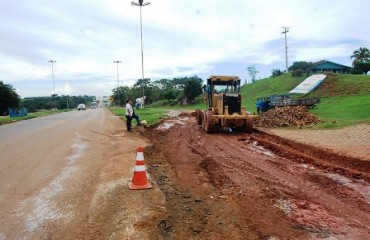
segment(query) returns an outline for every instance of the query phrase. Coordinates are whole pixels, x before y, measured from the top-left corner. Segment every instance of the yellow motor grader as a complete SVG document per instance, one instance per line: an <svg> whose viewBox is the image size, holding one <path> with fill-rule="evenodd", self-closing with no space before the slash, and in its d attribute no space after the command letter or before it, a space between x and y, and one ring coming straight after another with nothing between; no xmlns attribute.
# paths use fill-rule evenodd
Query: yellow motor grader
<svg viewBox="0 0 370 240"><path fill-rule="evenodd" d="M205 132L210 133L220 128L227 127L244 132L252 132L253 129L252 118L246 114L246 109L242 105L242 100L240 92L240 78L237 76L211 76L207 79L207 83L204 87L204 98L207 108L206 110L196 110L196 120L199 125L201 125Z"/></svg>

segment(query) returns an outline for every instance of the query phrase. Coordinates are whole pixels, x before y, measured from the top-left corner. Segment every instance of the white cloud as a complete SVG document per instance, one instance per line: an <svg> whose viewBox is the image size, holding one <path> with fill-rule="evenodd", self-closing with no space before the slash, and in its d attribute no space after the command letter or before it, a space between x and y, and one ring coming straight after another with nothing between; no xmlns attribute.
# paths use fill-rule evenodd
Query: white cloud
<svg viewBox="0 0 370 240"><path fill-rule="evenodd" d="M154 79L164 77L168 78L196 74L203 77L220 71L226 74L245 74L245 66L254 64L263 69L279 67L285 69L284 42L281 26L291 27L288 34L289 54L289 61L331 59L349 57L353 51L361 46L369 46L370 33L362 23L370 22L368 11L370 3L364 0L295 1L291 0L272 1L230 0L195 1L165 0L158 1L152 0L150 5L142 8L143 20L144 59L145 76ZM121 84L131 85L141 77L141 64L139 8L131 5L129 0L88 0L76 1L16 0L18 1L0 1L0 79L15 86L22 97L38 95L49 95L52 87L50 59L56 60L55 69L55 80L58 90L67 94L83 94L110 95L112 88L117 87L116 65L112 62L118 59L122 61L119 67ZM259 75L269 75L270 71L263 71ZM241 66L236 70L230 65Z"/></svg>

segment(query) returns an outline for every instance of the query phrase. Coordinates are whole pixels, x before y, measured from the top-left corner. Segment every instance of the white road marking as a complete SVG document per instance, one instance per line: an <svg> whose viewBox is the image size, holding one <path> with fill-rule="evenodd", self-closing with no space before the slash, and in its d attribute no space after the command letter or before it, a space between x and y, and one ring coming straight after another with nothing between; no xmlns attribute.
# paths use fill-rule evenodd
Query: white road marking
<svg viewBox="0 0 370 240"><path fill-rule="evenodd" d="M72 145L73 153L65 159L67 161L67 165L57 177L51 181L49 185L43 189L35 196L22 201L19 208L19 215L24 218L26 228L23 233L27 236L29 233L41 228L44 223L51 220L57 220L67 222L72 218L72 212L69 210L70 206L63 206L62 210L53 199L64 190L66 181L76 169L75 163L84 153L87 146L78 135Z"/></svg>

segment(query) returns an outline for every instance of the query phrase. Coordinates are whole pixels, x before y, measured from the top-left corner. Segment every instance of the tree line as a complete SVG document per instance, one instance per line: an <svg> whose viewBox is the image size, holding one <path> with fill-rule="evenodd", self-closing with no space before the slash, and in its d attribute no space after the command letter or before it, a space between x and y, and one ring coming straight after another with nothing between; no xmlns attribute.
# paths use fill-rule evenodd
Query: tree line
<svg viewBox="0 0 370 240"><path fill-rule="evenodd" d="M115 105L124 106L126 98L134 100L143 96L143 88L144 88L145 104L151 104L156 102L160 105L172 105L186 103L192 103L196 97L202 93L202 88L203 80L195 75L191 77L186 77L170 79L163 79L152 81L148 78L144 79L145 80L140 79L131 87L121 86L112 90L113 94L111 97ZM45 109L68 109L77 108L78 104L83 103L87 106L96 99L94 96L59 96L55 94L51 96L39 97L29 97L22 99L20 97L16 92L12 85L4 83L0 80L0 115L9 115L9 108L21 108L26 107L29 112Z"/></svg>
<svg viewBox="0 0 370 240"><path fill-rule="evenodd" d="M140 79L131 87L125 86L121 86L113 89L112 91L113 93L111 97L116 105L124 106L126 100L130 99L134 101L138 98L142 98L144 90L145 104L151 104L156 103L160 105L170 105L190 103L194 101L195 97L199 96L202 92L202 88L203 80L195 75L191 77L185 77L169 79L161 79L153 81L152 82L150 78Z"/></svg>
<svg viewBox="0 0 370 240"><path fill-rule="evenodd" d="M80 96L63 96L65 95L59 96L55 94L54 95L45 97L30 97L22 99L19 105L21 107L26 107L30 113L31 112L32 112L43 109L70 109L77 108L77 105L81 103L88 105L95 100L95 96L86 96L88 95Z"/></svg>
<svg viewBox="0 0 370 240"><path fill-rule="evenodd" d="M49 109L54 109L52 108L60 109L77 108L77 104L83 103L87 105L95 100L95 97L91 96L59 96L55 94L51 96L43 97L30 97L22 99L20 97L16 92L12 85L8 84L4 84L3 81L0 81L0 115L9 115L9 108L18 109L24 107L28 109L28 112L34 112L38 110Z"/></svg>

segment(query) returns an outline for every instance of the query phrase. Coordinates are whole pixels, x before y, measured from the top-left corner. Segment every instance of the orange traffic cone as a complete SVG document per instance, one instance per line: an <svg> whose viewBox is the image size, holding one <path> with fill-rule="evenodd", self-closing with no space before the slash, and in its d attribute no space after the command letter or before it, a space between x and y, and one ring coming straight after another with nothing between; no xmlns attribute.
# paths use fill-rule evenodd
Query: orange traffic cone
<svg viewBox="0 0 370 240"><path fill-rule="evenodd" d="M137 152L136 160L136 164L134 168L134 175L131 183L129 183L129 189L136 190L143 189L147 189L152 188L151 184L148 182L147 177L146 170L144 162L144 158L143 149L142 147L138 147Z"/></svg>

